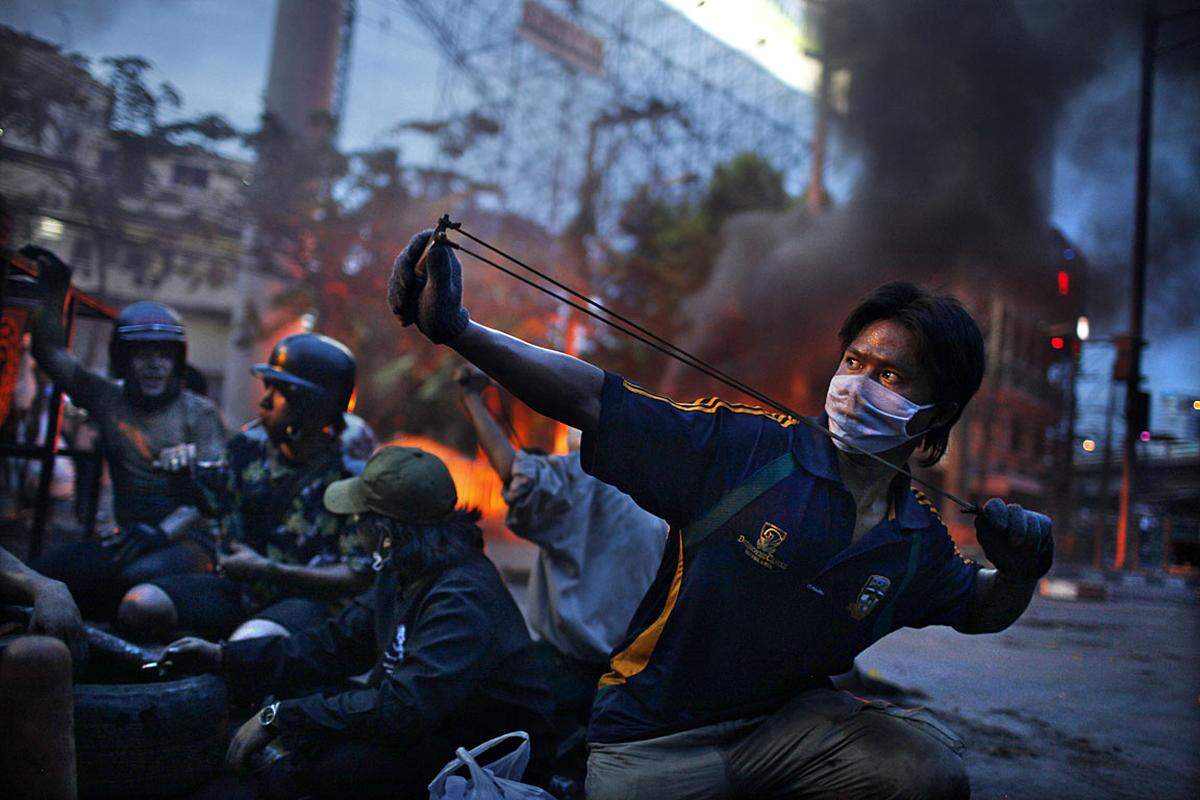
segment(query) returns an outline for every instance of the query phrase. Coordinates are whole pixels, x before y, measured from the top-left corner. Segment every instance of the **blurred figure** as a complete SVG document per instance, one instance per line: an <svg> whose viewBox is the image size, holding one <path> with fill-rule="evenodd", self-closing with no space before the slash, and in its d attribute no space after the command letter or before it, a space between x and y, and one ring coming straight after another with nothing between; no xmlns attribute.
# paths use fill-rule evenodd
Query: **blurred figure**
<svg viewBox="0 0 1200 800"><path fill-rule="evenodd" d="M4 421L2 439L15 444L40 445L46 440L49 420L47 387L41 386L30 350L30 340L27 334L21 342L18 368L9 415ZM33 507L41 474L42 461L28 458L8 458L0 461L0 515L6 527L13 526L19 529L26 528L26 512ZM72 516L72 501L75 493L76 466L71 458L61 457L54 460L50 486L47 525L68 524ZM60 435L57 444L60 449L66 446L65 438ZM12 538L24 538L14 531L8 535Z"/></svg>
<svg viewBox="0 0 1200 800"><path fill-rule="evenodd" d="M344 428L340 436L341 447L346 458L360 471L379 445L378 439L373 429L363 418L350 412L346 412L343 416Z"/></svg>
<svg viewBox="0 0 1200 800"><path fill-rule="evenodd" d="M228 765L240 771L256 768L260 793L267 797L428 798L427 785L460 746L470 747L511 730L527 730L534 746L532 780L544 778L550 700L539 662L519 611L493 564L484 555L477 511L457 507L457 489L443 461L417 448L385 447L374 455L360 477L334 482L323 493L328 512L357 518L359 532L376 554L378 570L373 591L360 597L334 619L286 638L257 638L220 644L187 638L170 645L162 657L172 670L222 671L237 701L267 704L238 730L228 750ZM350 677L371 670L366 685L348 683Z"/></svg>
<svg viewBox="0 0 1200 800"><path fill-rule="evenodd" d="M197 510L198 497L191 483L160 469L164 451L186 443L205 459L220 459L224 446L224 428L214 403L181 387L187 342L182 322L176 312L159 303L140 301L125 308L115 322L109 349L112 379L87 370L65 347L62 314L70 284L71 269L46 249L28 246L21 252L38 263L43 304L34 317L32 351L37 362L101 430L100 443L112 477L116 526L100 539L71 544L50 552L32 564L40 572L65 582L82 604L86 616L109 620L122 594L133 585L159 575L211 571L215 552L214 529Z"/></svg>
<svg viewBox="0 0 1200 800"><path fill-rule="evenodd" d="M531 628L551 666L550 677L555 700L555 728L564 741L574 735L582 754L583 737L599 678L607 670L609 654L620 642L661 561L667 533L666 523L641 509L627 494L584 473L580 462L578 430L571 431L568 455L541 455L515 450L489 411L480 393L492 382L475 367L463 366L454 373L463 404L482 448L503 483L503 496L508 506L506 527L538 546L538 557L530 578L526 614Z"/></svg>
<svg viewBox="0 0 1200 800"><path fill-rule="evenodd" d="M0 751L0 796L15 798L74 798L76 794L75 758L72 713L72 671L80 672L87 659L87 643L81 616L66 586L33 571L0 547L0 601L31 605L34 611L26 635L0 635L0 727L6 739Z"/></svg>
<svg viewBox="0 0 1200 800"><path fill-rule="evenodd" d="M218 575L173 575L133 587L121 602L118 621L131 636L150 637L181 628L213 638L285 635L321 622L346 598L370 584L370 558L359 545L350 519L327 512L321 499L327 485L362 471L346 459L340 443L344 414L354 390L356 366L352 355L342 343L318 334L305 333L284 337L273 349L268 363L252 368L265 384L258 418L229 441L227 464L200 464L196 449L182 446L167 455L166 468L192 480L202 496L205 512L220 518L222 549L218 559Z"/></svg>

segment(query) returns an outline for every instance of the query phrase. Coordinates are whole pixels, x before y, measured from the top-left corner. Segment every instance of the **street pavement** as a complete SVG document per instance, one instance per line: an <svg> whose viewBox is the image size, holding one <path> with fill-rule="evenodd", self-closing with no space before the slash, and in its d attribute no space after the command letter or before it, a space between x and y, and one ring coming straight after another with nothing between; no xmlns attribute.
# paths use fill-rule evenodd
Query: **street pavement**
<svg viewBox="0 0 1200 800"><path fill-rule="evenodd" d="M1037 597L1021 620L1006 631L994 635L966 636L944 627L896 632L860 655L858 666L870 676L901 686L912 694L888 699L904 706L925 705L966 740L965 761L972 780L973 798L1049 798L1071 800L1078 798L1200 798L1200 610L1194 598L1164 595L1157 599L1118 599L1100 602L1063 602Z"/></svg>

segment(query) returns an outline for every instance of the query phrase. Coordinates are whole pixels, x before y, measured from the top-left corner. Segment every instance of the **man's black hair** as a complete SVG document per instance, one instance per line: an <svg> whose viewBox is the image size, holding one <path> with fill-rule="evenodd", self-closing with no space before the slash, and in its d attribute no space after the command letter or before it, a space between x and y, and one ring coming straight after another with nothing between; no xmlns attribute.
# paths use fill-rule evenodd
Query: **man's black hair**
<svg viewBox="0 0 1200 800"><path fill-rule="evenodd" d="M976 322L960 301L949 295L938 294L907 282L892 282L879 287L861 301L848 315L839 332L843 353L865 328L878 321L892 320L902 325L913 334L917 341L921 363L931 372L935 390L935 403L957 403L957 410L952 419L923 435L920 444L922 453L921 466L933 466L945 454L951 430L980 386L985 368L985 354L983 336Z"/></svg>
<svg viewBox="0 0 1200 800"><path fill-rule="evenodd" d="M391 563L405 581L411 581L440 573L462 562L473 552L483 552L483 535L478 523L482 513L476 508L460 507L450 513L444 521L434 524L412 524L373 512L364 512L359 523L363 531L378 538L381 543L386 536L391 538Z"/></svg>

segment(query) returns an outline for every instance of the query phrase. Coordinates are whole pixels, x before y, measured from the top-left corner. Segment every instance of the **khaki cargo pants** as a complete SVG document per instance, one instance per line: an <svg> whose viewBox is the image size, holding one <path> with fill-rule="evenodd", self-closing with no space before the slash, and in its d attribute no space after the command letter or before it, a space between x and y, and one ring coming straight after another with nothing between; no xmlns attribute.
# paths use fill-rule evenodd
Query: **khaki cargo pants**
<svg viewBox="0 0 1200 800"><path fill-rule="evenodd" d="M586 785L588 800L763 800L907 798L969 798L970 788L961 758L962 740L923 709L907 710L889 704L862 700L844 692L821 688L806 691L774 714L706 726L649 740L614 744L591 744Z"/></svg>

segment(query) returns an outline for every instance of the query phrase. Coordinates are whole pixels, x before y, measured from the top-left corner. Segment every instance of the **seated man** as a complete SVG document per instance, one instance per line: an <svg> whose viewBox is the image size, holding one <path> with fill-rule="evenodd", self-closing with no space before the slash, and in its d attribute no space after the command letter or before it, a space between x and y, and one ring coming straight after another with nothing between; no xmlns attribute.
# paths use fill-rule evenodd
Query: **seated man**
<svg viewBox="0 0 1200 800"><path fill-rule="evenodd" d="M491 381L475 368L466 365L455 374L464 406L486 455L503 482L503 496L508 506L506 525L511 531L539 546L537 560L530 579L525 613L535 637L543 644L551 663L550 679L556 702L555 721L557 731L565 737L587 724L598 680L607 669L608 657L625 632L662 559L667 531L666 523L641 509L628 495L582 471L576 429L568 435L569 455L542 455L515 450L490 413L480 393Z"/></svg>
<svg viewBox="0 0 1200 800"><path fill-rule="evenodd" d="M11 638L0 636L0 728L6 739L0 751L0 797L74 798L76 794L75 756L72 717L72 672L81 670L87 658L87 641L80 614L64 583L49 579L30 569L0 547L0 602L31 604L34 610L27 634Z"/></svg>
<svg viewBox="0 0 1200 800"><path fill-rule="evenodd" d="M355 474L339 444L343 416L354 390L356 366L353 356L343 344L319 334L307 333L284 337L273 349L268 363L253 368L265 385L257 422L236 435L228 445L227 463L215 466L196 463L196 451L180 447L166 456L167 468L194 475L206 511L220 518L223 548L218 561L219 575L177 575L160 578L132 588L121 602L118 620L130 635L159 636L179 628L215 638L285 635L323 620L341 601L370 585L369 557L358 545L350 519L326 512L320 498L329 484Z"/></svg>
<svg viewBox="0 0 1200 800"><path fill-rule="evenodd" d="M116 380L89 371L66 349L62 313L70 283L70 269L49 251L27 246L22 253L37 261L43 302L33 321L32 352L39 365L76 404L86 410L100 431L100 444L112 478L117 529L98 542L90 540L64 546L31 563L39 572L66 583L89 617L110 620L123 593L135 584L161 575L210 571L215 554L215 533L196 508L198 499L190 483L156 468L163 450L187 444L204 460L220 459L226 434L218 410L212 402L181 387L186 353L185 331L178 315L165 305L142 301L125 308L116 320L109 344L110 368Z"/></svg>
<svg viewBox="0 0 1200 800"><path fill-rule="evenodd" d="M959 302L900 282L879 287L850 312L839 333L843 353L827 392L825 415L804 426L794 417L715 399L678 404L577 359L531 345L472 321L461 304L462 270L450 246L433 246L420 277L415 268L429 236L419 233L394 262L388 303L404 324L415 323L432 342L448 344L536 411L583 430L582 468L628 493L645 509L667 520L672 529L661 568L602 678L590 725L587 794L591 800L651 798L962 798L970 793L959 740L929 715L866 702L831 688L829 676L846 671L861 650L898 628L949 625L967 634L1001 631L1021 615L1053 557L1050 519L993 498L976 518L977 538L996 570L964 561L930 502L912 490L903 468L920 447L926 466L943 456L952 427L981 383L984 370L983 338L975 322ZM841 436L835 444L821 428Z"/></svg>
<svg viewBox="0 0 1200 800"><path fill-rule="evenodd" d="M471 747L510 730L529 732L535 753L532 781L543 763L550 700L536 654L517 607L492 563L483 554L477 511L456 508L457 492L448 470L437 457L415 448L385 447L374 455L360 476L329 485L323 499L330 513L357 516L360 535L374 547L379 570L373 591L357 599L336 618L288 637L258 638L219 644L186 638L169 646L163 656L170 670L203 669L223 672L236 700L250 704L273 698L237 732L227 753L231 768L260 767L259 790L268 797L428 797L426 786L459 747ZM366 686L349 684L350 677L371 669ZM274 741L273 754L263 758L263 750Z"/></svg>

